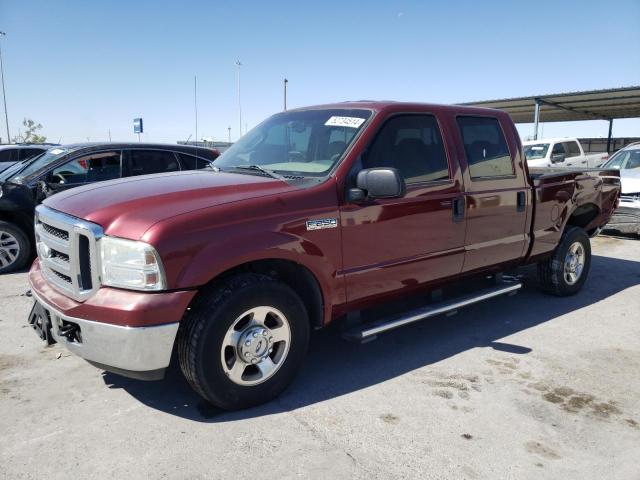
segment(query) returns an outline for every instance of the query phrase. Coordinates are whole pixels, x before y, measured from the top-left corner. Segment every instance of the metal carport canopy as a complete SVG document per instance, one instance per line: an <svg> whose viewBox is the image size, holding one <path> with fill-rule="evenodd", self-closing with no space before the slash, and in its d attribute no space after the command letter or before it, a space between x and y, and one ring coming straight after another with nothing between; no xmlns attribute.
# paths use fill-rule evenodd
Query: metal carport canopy
<svg viewBox="0 0 640 480"><path fill-rule="evenodd" d="M552 94L496 100L463 103L463 105L500 109L509 113L515 123L535 123L535 129L534 138L537 138L538 122L547 122L575 121L586 120L609 120L609 136L610 138L613 119L640 117L640 85L621 88Z"/></svg>

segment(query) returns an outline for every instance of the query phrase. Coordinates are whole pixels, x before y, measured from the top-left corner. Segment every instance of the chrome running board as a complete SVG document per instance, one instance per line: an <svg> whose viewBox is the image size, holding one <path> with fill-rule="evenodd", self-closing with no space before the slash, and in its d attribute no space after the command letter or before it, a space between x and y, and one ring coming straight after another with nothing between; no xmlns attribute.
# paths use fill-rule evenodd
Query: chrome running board
<svg viewBox="0 0 640 480"><path fill-rule="evenodd" d="M452 315L456 313L458 309L502 295L512 295L522 288L522 283L515 279L505 277L494 286L482 289L470 294L439 302L407 312L401 315L373 322L356 325L343 333L343 338L351 341L364 342L375 339L377 334L432 317L443 314Z"/></svg>

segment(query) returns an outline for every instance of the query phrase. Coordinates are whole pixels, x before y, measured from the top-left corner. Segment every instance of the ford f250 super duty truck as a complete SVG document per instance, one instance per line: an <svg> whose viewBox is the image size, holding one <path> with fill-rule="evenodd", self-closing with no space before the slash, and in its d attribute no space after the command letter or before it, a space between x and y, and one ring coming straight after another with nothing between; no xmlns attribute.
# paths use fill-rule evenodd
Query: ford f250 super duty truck
<svg viewBox="0 0 640 480"><path fill-rule="evenodd" d="M210 403L226 409L248 407L274 398L291 382L305 355L311 330L344 319L346 337L365 341L384 331L489 298L517 291L521 283L500 273L523 264L537 263L542 287L553 295L570 295L579 291L588 275L591 254L589 237L607 223L620 195L618 171L560 171L529 173L516 127L505 112L478 108L389 102L355 102L299 109L276 114L249 132L214 162L215 169L140 176L91 185L53 195L37 208L35 223L38 257L28 274L35 303L28 320L45 341L56 341L102 369L141 379L160 379L174 355L190 385ZM379 305L422 296L425 303L378 318L367 315L381 311ZM477 290L468 287L481 277Z"/></svg>

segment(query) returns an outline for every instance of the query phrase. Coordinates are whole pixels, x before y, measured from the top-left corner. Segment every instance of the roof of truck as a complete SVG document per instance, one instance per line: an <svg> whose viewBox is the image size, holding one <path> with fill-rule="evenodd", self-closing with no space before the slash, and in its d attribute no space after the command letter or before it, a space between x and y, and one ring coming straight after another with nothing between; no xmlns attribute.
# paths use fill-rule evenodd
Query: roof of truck
<svg viewBox="0 0 640 480"><path fill-rule="evenodd" d="M317 109L367 109L376 111L389 110L400 111L404 110L411 111L415 110L422 111L435 110L473 113L477 113L490 111L494 113L504 113L499 110L469 106L440 104L432 103L410 102L401 102L389 100L360 100L356 101L349 101L309 106L293 109L288 111L299 111Z"/></svg>

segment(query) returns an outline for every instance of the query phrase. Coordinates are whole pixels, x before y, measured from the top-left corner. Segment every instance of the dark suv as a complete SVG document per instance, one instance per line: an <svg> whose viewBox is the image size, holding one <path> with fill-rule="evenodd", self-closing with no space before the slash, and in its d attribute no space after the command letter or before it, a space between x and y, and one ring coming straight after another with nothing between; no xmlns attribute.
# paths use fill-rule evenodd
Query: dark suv
<svg viewBox="0 0 640 480"><path fill-rule="evenodd" d="M0 273L5 273L24 267L34 253L33 224L35 206L45 198L63 190L97 182L139 175L208 168L210 164L220 154L216 150L191 146L135 143L120 144L116 143L95 144L75 144L49 148L43 155L14 164L0 173Z"/></svg>

